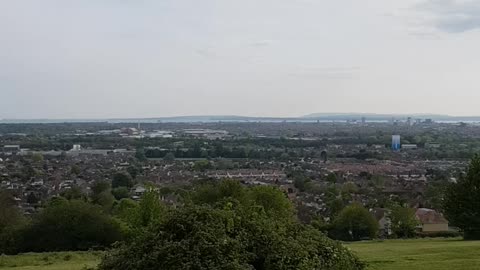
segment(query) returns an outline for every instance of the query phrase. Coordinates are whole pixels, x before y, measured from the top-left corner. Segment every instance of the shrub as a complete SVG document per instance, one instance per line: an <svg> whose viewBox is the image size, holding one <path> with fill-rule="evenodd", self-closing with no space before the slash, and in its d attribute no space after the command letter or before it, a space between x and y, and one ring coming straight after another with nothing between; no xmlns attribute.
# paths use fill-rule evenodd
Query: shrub
<svg viewBox="0 0 480 270"><path fill-rule="evenodd" d="M346 241L357 241L365 239L370 239L376 237L378 230L379 225L376 220L373 216L367 209L362 206L357 204L353 204L344 208L334 220L333 227L330 234L333 238Z"/></svg>
<svg viewBox="0 0 480 270"><path fill-rule="evenodd" d="M418 232L416 233L417 237L424 238L454 238L461 237L464 235L460 232L452 231L446 231L442 232Z"/></svg>
<svg viewBox="0 0 480 270"><path fill-rule="evenodd" d="M82 201L76 201L56 200L38 214L27 226L12 231L8 239L14 246L9 247L8 253L29 252L68 251L83 250L87 250L92 248L105 247L109 246L113 243L122 239L121 228L119 224L109 216L103 213L100 207L92 205Z"/></svg>
<svg viewBox="0 0 480 270"><path fill-rule="evenodd" d="M460 229L464 231L464 238L468 240L480 240L480 220L478 217L480 214L480 209L478 206L480 203L480 155L475 155L472 159L465 176L460 177L457 183L451 183L446 190L443 202L443 207L446 217L452 225L459 227Z"/></svg>
<svg viewBox="0 0 480 270"><path fill-rule="evenodd" d="M119 244L106 255L99 267L100 270L121 269L125 270L182 269L262 269L266 270L299 269L359 270L365 268L364 264L354 255L339 243L328 238L322 233L314 228L301 225L294 219L291 205L283 205L288 201L280 190L268 187L246 189L231 182L224 182L217 187L218 191L201 205L188 203L184 206L169 210L159 222L151 223L147 230L142 230L129 242ZM198 192L205 194L214 194L202 187ZM194 193L193 198L198 197Z"/></svg>

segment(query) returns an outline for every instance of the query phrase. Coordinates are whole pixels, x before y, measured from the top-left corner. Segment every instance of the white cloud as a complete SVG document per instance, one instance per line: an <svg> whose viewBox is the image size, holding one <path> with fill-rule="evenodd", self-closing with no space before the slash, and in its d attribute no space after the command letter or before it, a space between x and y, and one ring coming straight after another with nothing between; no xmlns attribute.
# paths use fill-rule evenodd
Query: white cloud
<svg viewBox="0 0 480 270"><path fill-rule="evenodd" d="M480 115L480 109L474 103L480 96L479 62L472 58L480 45L480 36L474 31L466 31L461 36L443 33L451 28L458 32L472 27L467 23L479 9L477 4L448 1L422 1L423 5L418 5L419 0L321 0L174 0L112 1L16 0L0 2L0 118L139 117L203 114L282 115L303 115L314 112L359 111L385 113L421 112ZM461 28L449 20L464 22ZM431 31L432 26L442 30Z"/></svg>
<svg viewBox="0 0 480 270"><path fill-rule="evenodd" d="M429 0L418 5L417 8L421 11L429 12L435 16L432 22L434 26L440 30L451 33L459 33L480 28L480 1L476 0Z"/></svg>

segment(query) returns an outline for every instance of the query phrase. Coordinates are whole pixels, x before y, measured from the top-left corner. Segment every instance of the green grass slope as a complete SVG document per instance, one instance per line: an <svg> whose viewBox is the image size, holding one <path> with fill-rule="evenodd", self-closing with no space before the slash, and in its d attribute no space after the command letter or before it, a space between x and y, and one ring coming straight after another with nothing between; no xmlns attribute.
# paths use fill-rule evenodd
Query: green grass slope
<svg viewBox="0 0 480 270"><path fill-rule="evenodd" d="M44 253L42 254L32 253L13 256L0 256L0 270L8 269L23 270L81 270L94 269L100 261L102 253L96 252L58 252L54 253Z"/></svg>
<svg viewBox="0 0 480 270"><path fill-rule="evenodd" d="M420 239L416 240L395 240L362 242L347 244L348 247L359 255L362 260L366 261L369 265L369 270L429 270L433 269L438 270L473 270L480 269L480 241L465 241L458 239ZM0 256L0 270L12 269L19 270L81 270L94 269L100 261L102 253L98 252L58 252L56 253L30 254L25 254L14 256Z"/></svg>
<svg viewBox="0 0 480 270"><path fill-rule="evenodd" d="M348 244L347 246L359 255L362 260L366 261L369 265L369 270L402 270L406 269L411 270L429 270L433 269L438 270L469 270L480 269L480 241L465 241L458 239L419 239L417 240L395 240L363 242Z"/></svg>

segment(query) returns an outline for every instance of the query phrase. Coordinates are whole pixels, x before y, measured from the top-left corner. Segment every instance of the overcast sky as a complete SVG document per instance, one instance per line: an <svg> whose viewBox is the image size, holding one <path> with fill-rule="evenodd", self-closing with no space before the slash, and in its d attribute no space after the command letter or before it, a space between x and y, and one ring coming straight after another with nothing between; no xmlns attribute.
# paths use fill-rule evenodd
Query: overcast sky
<svg viewBox="0 0 480 270"><path fill-rule="evenodd" d="M317 112L422 113L438 113L456 115L480 115L480 1L475 0L135 0L0 0L0 118L72 118L151 117L182 115L200 115L297 116Z"/></svg>

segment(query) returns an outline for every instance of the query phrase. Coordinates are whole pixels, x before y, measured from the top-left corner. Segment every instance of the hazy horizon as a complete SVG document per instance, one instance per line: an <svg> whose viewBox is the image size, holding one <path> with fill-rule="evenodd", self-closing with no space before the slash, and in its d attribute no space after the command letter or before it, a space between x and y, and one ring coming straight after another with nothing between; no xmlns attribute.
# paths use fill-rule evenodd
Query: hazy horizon
<svg viewBox="0 0 480 270"><path fill-rule="evenodd" d="M412 0L396 1L374 0L359 1L349 0L301 0L227 1L223 0L103 1L20 0L0 2L0 119L76 119L143 118L202 115L234 115L264 117L295 117L322 112L334 113L364 111L380 114L436 114L460 116L479 116L480 61L475 59L480 42L480 1L464 0Z"/></svg>
<svg viewBox="0 0 480 270"><path fill-rule="evenodd" d="M196 119L205 118L231 118L233 119L237 117L244 118L251 118L291 119L326 118L343 117L341 116L350 117L368 117L366 119L378 117L382 118L397 117L397 119L411 117L415 119L425 119L429 117L438 118L458 118L462 119L475 118L480 118L480 115L467 115L463 116L459 115L437 114L427 113L414 113L410 114L392 113L376 113L354 112L321 112L319 113L314 113L303 115L277 116L240 115L224 114L198 115L176 115L166 116L144 117L132 117L128 116L122 117L102 117L80 118L61 118L57 117L51 118L0 118L0 121L31 120L50 120L54 121L69 120L77 121L86 120L124 120L133 119L131 120L140 119L163 119L198 118Z"/></svg>

